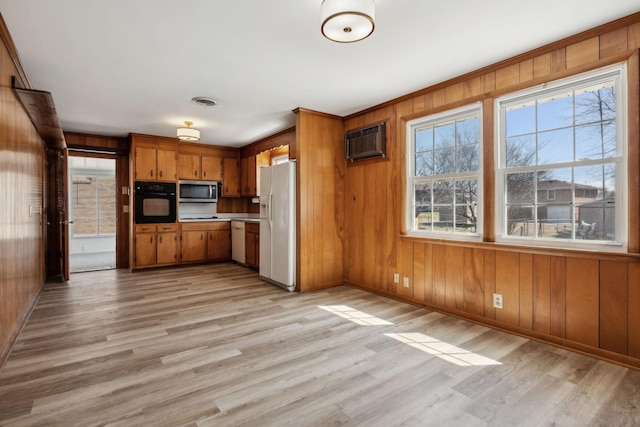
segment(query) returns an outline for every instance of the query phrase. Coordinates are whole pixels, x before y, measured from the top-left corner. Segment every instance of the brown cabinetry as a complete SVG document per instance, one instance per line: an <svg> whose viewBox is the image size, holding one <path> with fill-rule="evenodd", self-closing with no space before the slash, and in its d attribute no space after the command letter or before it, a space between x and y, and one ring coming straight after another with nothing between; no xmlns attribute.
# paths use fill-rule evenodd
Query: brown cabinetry
<svg viewBox="0 0 640 427"><path fill-rule="evenodd" d="M223 161L223 187L222 196L229 197L240 197L240 185L239 176L238 163L237 159L225 158Z"/></svg>
<svg viewBox="0 0 640 427"><path fill-rule="evenodd" d="M133 268L143 268L166 265L174 265L178 263L177 239L177 228L176 224L160 224L156 225L136 225L134 237L134 263Z"/></svg>
<svg viewBox="0 0 640 427"><path fill-rule="evenodd" d="M135 180L168 181L176 181L176 150L159 149L148 147L136 146L134 150L134 168Z"/></svg>
<svg viewBox="0 0 640 427"><path fill-rule="evenodd" d="M178 179L185 179L220 181L222 180L222 158L218 157L192 154L186 154L182 153L178 155Z"/></svg>
<svg viewBox="0 0 640 427"><path fill-rule="evenodd" d="M254 155L240 159L240 196L253 197L259 196L259 169L263 166L269 166L270 162L270 157L269 152L265 152Z"/></svg>
<svg viewBox="0 0 640 427"><path fill-rule="evenodd" d="M260 238L259 229L259 223L246 223L245 228L245 263L249 266L256 268L260 267L259 266L259 242Z"/></svg>
<svg viewBox="0 0 640 427"><path fill-rule="evenodd" d="M181 224L181 259L183 263L192 262L200 262L210 260L226 260L231 258L230 222L226 221L220 222L196 223Z"/></svg>

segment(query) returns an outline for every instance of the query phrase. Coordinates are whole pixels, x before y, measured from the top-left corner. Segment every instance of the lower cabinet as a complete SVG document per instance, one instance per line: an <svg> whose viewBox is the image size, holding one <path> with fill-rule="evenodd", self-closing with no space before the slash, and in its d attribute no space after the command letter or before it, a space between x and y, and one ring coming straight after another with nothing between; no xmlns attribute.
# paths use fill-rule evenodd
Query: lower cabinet
<svg viewBox="0 0 640 427"><path fill-rule="evenodd" d="M150 225L142 224L135 225L134 246L134 264L133 268L143 268L170 265L174 265L178 263L177 229L177 224L154 224Z"/></svg>
<svg viewBox="0 0 640 427"><path fill-rule="evenodd" d="M231 258L231 250L230 221L222 221L220 222L190 223L185 223L181 224L181 239L180 243L181 263L200 262L210 260L226 260Z"/></svg>
<svg viewBox="0 0 640 427"><path fill-rule="evenodd" d="M260 237L259 228L259 224L255 223L246 223L245 228L245 261L247 265L255 268L259 268L259 241Z"/></svg>

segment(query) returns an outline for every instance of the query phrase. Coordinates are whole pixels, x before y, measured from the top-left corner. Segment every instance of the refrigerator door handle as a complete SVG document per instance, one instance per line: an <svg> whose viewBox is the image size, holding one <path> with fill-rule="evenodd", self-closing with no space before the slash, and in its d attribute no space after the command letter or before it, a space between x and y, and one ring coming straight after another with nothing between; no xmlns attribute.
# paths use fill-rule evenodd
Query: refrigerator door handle
<svg viewBox="0 0 640 427"><path fill-rule="evenodd" d="M270 194L269 197L269 205L268 203L269 209L269 221L272 222L273 222L273 194Z"/></svg>

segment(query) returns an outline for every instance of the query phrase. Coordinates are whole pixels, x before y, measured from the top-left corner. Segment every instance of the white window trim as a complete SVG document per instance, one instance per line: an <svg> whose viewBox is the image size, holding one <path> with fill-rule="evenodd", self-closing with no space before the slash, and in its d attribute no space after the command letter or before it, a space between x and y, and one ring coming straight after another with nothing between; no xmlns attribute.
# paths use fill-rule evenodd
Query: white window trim
<svg viewBox="0 0 640 427"><path fill-rule="evenodd" d="M483 229L483 183L482 179L483 173L483 119L482 102L475 103L431 115L418 118L407 122L405 139L406 145L406 196L405 208L406 232L408 236L448 240L471 241L482 241ZM475 233L445 232L418 230L413 229L414 220L413 215L414 198L415 164L415 135L413 131L415 128L439 122L450 118L452 119L476 112L479 116L479 156L478 160L479 166L477 171L463 174L469 177L473 176L477 181L478 188L477 203L477 220Z"/></svg>
<svg viewBox="0 0 640 427"><path fill-rule="evenodd" d="M512 93L496 99L494 103L495 113L494 130L496 138L495 163L496 167L495 182L495 234L497 243L566 249L571 250L585 250L605 252L626 252L628 239L628 125L628 98L627 68L625 63L621 63L533 87L525 90ZM505 149L506 140L503 127L504 118L501 104L511 103L520 98L528 98L541 91L558 89L564 86L572 86L587 80L617 75L619 76L619 84L616 88L616 133L622 146L619 154L611 164L616 164L616 211L615 215L616 241L591 241L531 238L506 235L504 230L505 222L505 199L504 176L507 168L502 168L501 156Z"/></svg>

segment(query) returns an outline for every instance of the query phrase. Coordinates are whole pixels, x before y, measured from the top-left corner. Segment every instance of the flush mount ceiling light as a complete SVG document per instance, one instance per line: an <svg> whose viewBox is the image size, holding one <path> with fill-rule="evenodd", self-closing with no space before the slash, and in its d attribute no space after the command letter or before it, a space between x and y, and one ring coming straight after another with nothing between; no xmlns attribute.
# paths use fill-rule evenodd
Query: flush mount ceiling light
<svg viewBox="0 0 640 427"><path fill-rule="evenodd" d="M198 141L200 138L200 130L196 129L190 127L194 124L190 121L184 121L186 127L182 127L177 129L177 138L181 141Z"/></svg>
<svg viewBox="0 0 640 427"><path fill-rule="evenodd" d="M373 0L323 0L321 7L321 16L322 20L321 29L323 35L328 39L336 42L345 43L355 42L363 39L369 36L373 31L375 27L375 9Z"/></svg>

